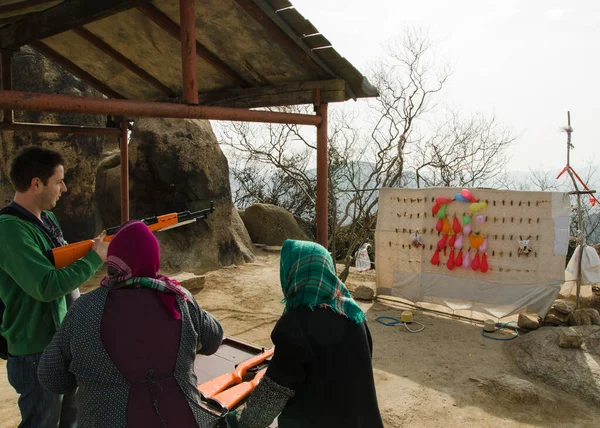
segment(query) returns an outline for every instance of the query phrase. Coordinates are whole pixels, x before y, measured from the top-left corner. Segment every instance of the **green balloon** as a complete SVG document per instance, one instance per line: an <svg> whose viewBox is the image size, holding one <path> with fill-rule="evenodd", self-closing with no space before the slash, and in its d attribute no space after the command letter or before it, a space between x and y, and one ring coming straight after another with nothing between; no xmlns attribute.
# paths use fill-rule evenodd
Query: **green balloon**
<svg viewBox="0 0 600 428"><path fill-rule="evenodd" d="M446 217L447 204L443 204L439 210L437 214L437 218L442 219Z"/></svg>
<svg viewBox="0 0 600 428"><path fill-rule="evenodd" d="M466 225L470 224L471 221L469 216L465 215L463 217L463 224Z"/></svg>

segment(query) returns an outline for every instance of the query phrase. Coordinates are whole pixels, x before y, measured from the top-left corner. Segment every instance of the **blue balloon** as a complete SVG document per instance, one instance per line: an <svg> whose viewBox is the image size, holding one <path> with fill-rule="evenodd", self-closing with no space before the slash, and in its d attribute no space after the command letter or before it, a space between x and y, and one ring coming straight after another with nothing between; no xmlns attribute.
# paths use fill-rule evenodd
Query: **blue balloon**
<svg viewBox="0 0 600 428"><path fill-rule="evenodd" d="M467 203L471 202L460 193L458 193L454 196L454 200L461 202L465 202Z"/></svg>

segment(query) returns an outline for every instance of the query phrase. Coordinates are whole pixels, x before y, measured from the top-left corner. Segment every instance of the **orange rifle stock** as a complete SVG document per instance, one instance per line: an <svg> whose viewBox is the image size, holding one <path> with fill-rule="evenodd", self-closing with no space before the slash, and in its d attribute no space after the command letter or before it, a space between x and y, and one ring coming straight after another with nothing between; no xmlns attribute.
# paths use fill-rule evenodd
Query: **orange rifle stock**
<svg viewBox="0 0 600 428"><path fill-rule="evenodd" d="M215 210L212 200L209 208L195 212L185 211L178 213L173 213L142 219L141 221L146 224L151 231L160 231L169 229L191 223L206 217ZM92 250L94 244L94 240L86 240L51 249L55 267L59 269L69 265L79 259L85 256L88 252ZM109 242L121 226L118 226L107 229L107 235L103 240Z"/></svg>
<svg viewBox="0 0 600 428"><path fill-rule="evenodd" d="M229 387L243 382L243 377L249 369L262 363L274 354L274 348L270 348L262 353L240 363L237 366L233 372L227 373L210 380L198 386L198 388L205 398L211 399Z"/></svg>
<svg viewBox="0 0 600 428"><path fill-rule="evenodd" d="M256 374L252 380L240 383L212 397L212 400L220 405L223 409L232 410L235 406L252 392L266 373L266 369L263 369Z"/></svg>

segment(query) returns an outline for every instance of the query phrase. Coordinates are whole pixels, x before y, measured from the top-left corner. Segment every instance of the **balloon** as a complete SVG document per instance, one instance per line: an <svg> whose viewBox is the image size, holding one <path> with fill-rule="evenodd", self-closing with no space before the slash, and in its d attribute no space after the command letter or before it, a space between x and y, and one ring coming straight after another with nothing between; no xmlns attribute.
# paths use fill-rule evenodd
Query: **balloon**
<svg viewBox="0 0 600 428"><path fill-rule="evenodd" d="M482 241L484 242L479 246L479 252L481 253L485 253L487 251L488 247L488 238L486 238Z"/></svg>
<svg viewBox="0 0 600 428"><path fill-rule="evenodd" d="M466 199L471 202L476 202L476 200L472 194L468 189L462 189L461 191L461 195Z"/></svg>
<svg viewBox="0 0 600 428"><path fill-rule="evenodd" d="M436 230L439 232L441 232L443 228L443 220L441 219L439 219L436 224Z"/></svg>
<svg viewBox="0 0 600 428"><path fill-rule="evenodd" d="M443 224L442 233L447 234L449 234L451 230L450 222L448 218L446 218L443 220Z"/></svg>
<svg viewBox="0 0 600 428"><path fill-rule="evenodd" d="M481 264L480 269L483 273L487 272L489 268L487 260L487 255L484 253L482 256Z"/></svg>
<svg viewBox="0 0 600 428"><path fill-rule="evenodd" d="M470 256L470 251L466 251L463 260L462 267L466 269L468 269L469 268L471 263Z"/></svg>
<svg viewBox="0 0 600 428"><path fill-rule="evenodd" d="M455 266L457 267L461 267L463 262L463 258L462 253L461 251L458 251L458 253L455 258Z"/></svg>
<svg viewBox="0 0 600 428"><path fill-rule="evenodd" d="M458 234L460 235L456 235L457 237L454 244L454 248L457 250L461 250L464 244L464 235L462 234Z"/></svg>
<svg viewBox="0 0 600 428"><path fill-rule="evenodd" d="M475 203L471 203L469 207L470 211L475 212L479 211L487 207L487 203L485 202L477 202Z"/></svg>
<svg viewBox="0 0 600 428"><path fill-rule="evenodd" d="M440 197L436 198L436 204L447 204L452 202L453 200L454 199L443 197Z"/></svg>
<svg viewBox="0 0 600 428"><path fill-rule="evenodd" d="M452 230L453 228L454 233L458 234L459 233L462 231L462 228L456 216L454 216L453 221Z"/></svg>
<svg viewBox="0 0 600 428"><path fill-rule="evenodd" d="M447 267L449 270L453 270L455 266L454 254L454 250L451 250L450 253L449 258L447 262Z"/></svg>
<svg viewBox="0 0 600 428"><path fill-rule="evenodd" d="M471 220L469 216L465 215L463 217L463 221L464 225L470 224L471 222Z"/></svg>
<svg viewBox="0 0 600 428"><path fill-rule="evenodd" d="M437 214L441 207L441 205L436 203L432 208L432 215L435 216Z"/></svg>
<svg viewBox="0 0 600 428"><path fill-rule="evenodd" d="M438 251L439 251L443 250L446 246L448 238L448 235L446 234L438 241L437 246Z"/></svg>
<svg viewBox="0 0 600 428"><path fill-rule="evenodd" d="M471 233L468 235L469 241L471 248L478 248L478 246L477 237Z"/></svg>
<svg viewBox="0 0 600 428"><path fill-rule="evenodd" d="M485 217L481 215L478 215L476 218L476 222L481 224L485 222Z"/></svg>
<svg viewBox="0 0 600 428"><path fill-rule="evenodd" d="M435 251L433 256L432 257L430 261L432 265L437 266L439 263L439 252L437 251Z"/></svg>
<svg viewBox="0 0 600 428"><path fill-rule="evenodd" d="M471 202L470 200L461 195L461 193L457 193L454 197L454 201L455 200L459 202L463 202L466 203Z"/></svg>
<svg viewBox="0 0 600 428"><path fill-rule="evenodd" d="M469 224L468 224L463 227L463 234L468 235L470 234L472 230L472 226Z"/></svg>
<svg viewBox="0 0 600 428"><path fill-rule="evenodd" d="M476 253L471 264L471 269L475 271L479 269L480 265L480 258L479 253Z"/></svg>
<svg viewBox="0 0 600 428"><path fill-rule="evenodd" d="M439 210L436 215L437 215L438 218L442 219L446 217L447 204L443 204Z"/></svg>
<svg viewBox="0 0 600 428"><path fill-rule="evenodd" d="M457 235L452 235L449 240L448 242L448 246L451 248L453 248L455 246L455 242L457 237Z"/></svg>

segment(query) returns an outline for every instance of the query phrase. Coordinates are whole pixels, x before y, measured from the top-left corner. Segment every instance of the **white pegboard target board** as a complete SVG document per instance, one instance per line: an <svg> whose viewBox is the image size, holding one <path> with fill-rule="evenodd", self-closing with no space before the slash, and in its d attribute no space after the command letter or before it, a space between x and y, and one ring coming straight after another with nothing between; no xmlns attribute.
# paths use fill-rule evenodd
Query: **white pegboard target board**
<svg viewBox="0 0 600 428"><path fill-rule="evenodd" d="M568 195L564 193L501 191L485 189L471 189L472 196L479 202L487 202L487 206L476 213L470 210L470 203L454 200L446 206L448 220L452 225L455 215L462 229L464 225L463 216L469 217L473 233L487 238L487 263L489 268L486 272L460 267L449 270L447 264L451 249L447 245L439 254L439 264L433 266L431 259L443 234L436 230L436 224L440 219L431 213L438 197L453 199L462 189L450 188L432 188L428 189L381 189L379 196L379 208L376 235L376 266L378 294L399 296L416 302L425 301L486 312L499 317L525 310L530 310L545 313L549 300L554 298L564 280L565 255L567 250L570 207ZM530 238L531 252L527 255L518 255L519 237ZM470 249L470 240L465 235L462 255L469 249L472 257L477 250ZM412 245L412 233L418 231L422 246ZM476 221L477 216L481 216L482 223Z"/></svg>

